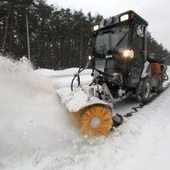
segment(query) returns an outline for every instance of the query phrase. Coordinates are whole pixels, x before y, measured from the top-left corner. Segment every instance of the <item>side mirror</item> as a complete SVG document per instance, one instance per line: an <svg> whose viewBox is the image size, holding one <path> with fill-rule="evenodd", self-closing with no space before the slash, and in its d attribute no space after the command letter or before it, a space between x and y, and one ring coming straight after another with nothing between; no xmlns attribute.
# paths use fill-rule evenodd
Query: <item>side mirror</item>
<svg viewBox="0 0 170 170"><path fill-rule="evenodd" d="M91 36L88 42L87 50L86 53L87 51L87 56L93 56L94 50L94 46L95 38L92 36Z"/></svg>

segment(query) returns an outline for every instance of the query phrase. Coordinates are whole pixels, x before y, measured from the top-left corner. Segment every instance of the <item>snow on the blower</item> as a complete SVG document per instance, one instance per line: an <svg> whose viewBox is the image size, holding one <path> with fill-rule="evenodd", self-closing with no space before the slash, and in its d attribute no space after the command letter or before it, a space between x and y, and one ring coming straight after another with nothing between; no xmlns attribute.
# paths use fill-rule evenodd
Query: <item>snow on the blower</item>
<svg viewBox="0 0 170 170"><path fill-rule="evenodd" d="M166 170L170 169L170 160L169 162L170 149L169 145L170 141L170 87L165 91L152 102L144 107L138 112L131 117L125 119L123 124L108 136L91 139L85 139L79 132L71 121L71 116L67 109L61 103L56 91L64 87L66 90L62 92L67 94L67 90L70 85L72 77L76 72L78 68L69 69L61 71L56 71L44 69L34 70L30 63L27 59L23 58L19 61L13 61L7 58L0 56L0 170L88 170L144 170ZM132 99L128 99L123 102L116 105L115 111L121 113L127 113L136 102ZM86 70L84 74L82 72L82 82L86 84L91 81L90 70Z"/></svg>

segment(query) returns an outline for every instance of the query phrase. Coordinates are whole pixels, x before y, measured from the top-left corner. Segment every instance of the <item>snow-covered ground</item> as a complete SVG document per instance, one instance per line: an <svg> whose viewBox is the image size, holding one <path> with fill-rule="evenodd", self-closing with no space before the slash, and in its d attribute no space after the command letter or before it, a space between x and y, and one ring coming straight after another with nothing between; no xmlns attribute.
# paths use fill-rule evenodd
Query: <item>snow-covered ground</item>
<svg viewBox="0 0 170 170"><path fill-rule="evenodd" d="M61 103L59 98L56 93L56 90L70 85L72 75L76 73L76 68L60 71L55 71L44 69L38 70L34 70L29 62L24 58L18 62L0 56L0 170L90 170L151 170L170 170L170 163L169 159L170 151L169 145L170 141L170 95L170 87L165 91L152 102L144 107L132 117L127 118L122 125L107 137L103 137L92 139L85 139L78 131L71 121L70 115L66 108ZM135 102L132 98L115 106L116 112L127 112ZM82 77L84 83L92 79L89 75L90 71L88 69ZM170 69L168 73L170 76Z"/></svg>

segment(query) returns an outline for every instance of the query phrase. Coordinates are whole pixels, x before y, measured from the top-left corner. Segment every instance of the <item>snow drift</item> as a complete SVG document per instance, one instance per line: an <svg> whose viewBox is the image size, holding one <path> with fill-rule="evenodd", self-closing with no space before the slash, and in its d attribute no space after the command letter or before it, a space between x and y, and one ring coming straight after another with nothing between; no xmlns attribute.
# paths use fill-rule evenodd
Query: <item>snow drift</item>
<svg viewBox="0 0 170 170"><path fill-rule="evenodd" d="M8 58L0 57L0 95L1 93L0 102L0 154L0 169L14 169L19 165L14 165L17 164L21 165L20 169L28 169L28 163L34 165L45 155L50 153L56 150L59 151L66 147L68 141L72 140L71 135L73 135L71 129L72 126L70 122L70 118L65 109L60 104L57 96L55 92L54 84L48 79L36 73L28 60L24 58L19 61L13 61ZM7 164L9 167L5 168ZM31 161L27 160L31 158ZM26 163L21 161L26 161Z"/></svg>

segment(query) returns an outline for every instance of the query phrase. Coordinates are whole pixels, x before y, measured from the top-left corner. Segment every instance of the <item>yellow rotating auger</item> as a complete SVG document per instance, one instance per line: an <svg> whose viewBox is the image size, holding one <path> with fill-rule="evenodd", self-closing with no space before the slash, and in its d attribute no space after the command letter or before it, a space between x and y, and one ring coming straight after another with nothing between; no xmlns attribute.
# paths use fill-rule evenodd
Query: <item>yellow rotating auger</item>
<svg viewBox="0 0 170 170"><path fill-rule="evenodd" d="M109 106L102 104L96 104L85 107L77 112L73 112L73 119L78 126L78 127L83 134L89 137L94 136L100 136L109 134L113 126L113 123L111 111L109 107Z"/></svg>

